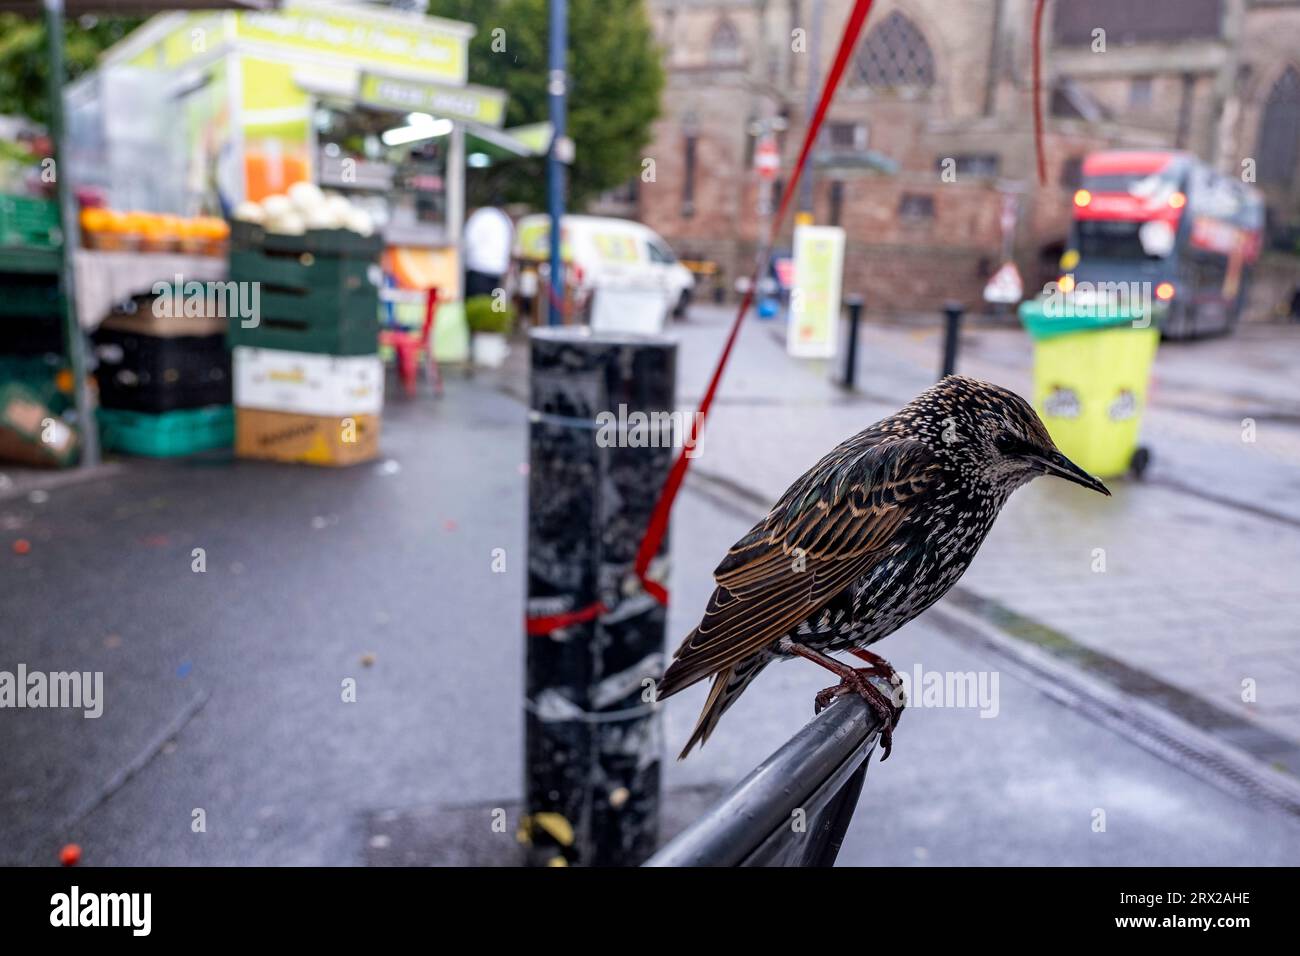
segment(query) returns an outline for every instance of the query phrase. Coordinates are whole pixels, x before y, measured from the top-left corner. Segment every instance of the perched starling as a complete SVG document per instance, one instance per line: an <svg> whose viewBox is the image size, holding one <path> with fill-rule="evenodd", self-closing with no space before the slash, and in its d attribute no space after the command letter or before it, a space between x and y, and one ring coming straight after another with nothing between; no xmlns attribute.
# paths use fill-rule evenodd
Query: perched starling
<svg viewBox="0 0 1300 956"><path fill-rule="evenodd" d="M812 660L837 674L842 681L817 695L818 710L836 696L854 691L864 697L884 722L882 745L887 758L900 707L865 678L874 674L896 680L892 667L866 648L917 616L943 596L967 569L1010 493L1039 475L1051 474L1107 495L1106 486L1061 455L1032 406L1012 391L964 376L948 376L892 415L843 442L795 482L762 520L732 547L714 573L717 585L700 624L684 639L657 690L662 700L710 675L714 679L704 709L681 757L709 737L723 714L770 661L798 656ZM844 650L868 662L868 667L855 669L827 655Z"/></svg>

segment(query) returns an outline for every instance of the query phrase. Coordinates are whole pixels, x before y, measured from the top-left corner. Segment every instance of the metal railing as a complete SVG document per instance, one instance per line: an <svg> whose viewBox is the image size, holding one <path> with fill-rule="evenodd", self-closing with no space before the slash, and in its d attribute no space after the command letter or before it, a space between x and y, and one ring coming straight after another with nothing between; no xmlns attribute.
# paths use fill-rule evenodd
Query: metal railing
<svg viewBox="0 0 1300 956"><path fill-rule="evenodd" d="M862 698L854 695L839 698L762 763L707 812L645 862L644 866L833 866L861 792L869 758L878 741L881 722Z"/></svg>

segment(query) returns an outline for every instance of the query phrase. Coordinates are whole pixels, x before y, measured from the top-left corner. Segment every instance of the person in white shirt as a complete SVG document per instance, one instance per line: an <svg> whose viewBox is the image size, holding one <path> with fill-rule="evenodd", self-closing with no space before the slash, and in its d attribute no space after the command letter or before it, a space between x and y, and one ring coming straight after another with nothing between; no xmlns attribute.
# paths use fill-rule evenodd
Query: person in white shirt
<svg viewBox="0 0 1300 956"><path fill-rule="evenodd" d="M494 290L502 287L510 265L513 236L513 224L509 216L499 208L486 206L475 209L465 222L463 240L465 272L465 297L493 294Z"/></svg>

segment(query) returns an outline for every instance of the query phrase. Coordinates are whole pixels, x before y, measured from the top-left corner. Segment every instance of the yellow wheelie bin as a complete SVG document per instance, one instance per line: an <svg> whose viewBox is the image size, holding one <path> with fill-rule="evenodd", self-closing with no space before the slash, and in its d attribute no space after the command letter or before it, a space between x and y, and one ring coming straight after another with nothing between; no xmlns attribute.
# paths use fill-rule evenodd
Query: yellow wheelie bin
<svg viewBox="0 0 1300 956"><path fill-rule="evenodd" d="M1149 451L1138 444L1140 422L1146 403L1150 371L1159 339L1158 317L1138 305L1101 309L1079 306L1059 298L1023 301L1018 315L1034 342L1034 404L1061 452L1089 473L1108 478L1132 472L1140 478L1149 461Z"/></svg>

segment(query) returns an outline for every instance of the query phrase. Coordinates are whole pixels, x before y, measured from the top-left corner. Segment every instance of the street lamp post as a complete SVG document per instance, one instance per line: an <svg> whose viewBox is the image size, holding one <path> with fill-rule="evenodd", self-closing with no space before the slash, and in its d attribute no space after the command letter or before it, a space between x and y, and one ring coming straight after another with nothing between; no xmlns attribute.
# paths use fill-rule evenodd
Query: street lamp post
<svg viewBox="0 0 1300 956"><path fill-rule="evenodd" d="M61 235L62 263L60 282L64 311L63 322L65 349L72 372L80 449L80 466L87 469L100 463L98 435L88 387L85 342L77 315L74 272L74 251L78 242L78 221L65 165L63 91L65 72L63 52L64 0L42 0L49 64L47 73L50 136L53 152L55 180Z"/></svg>
<svg viewBox="0 0 1300 956"><path fill-rule="evenodd" d="M548 315L550 325L559 325L563 320L564 282L561 243L561 223L564 211L565 169L561 151L565 149L567 77L566 70L567 38L567 0L550 0L548 12L549 20L549 64L548 87L550 121L553 127L551 143L547 159L548 189L548 210L550 218L550 278L551 292Z"/></svg>
<svg viewBox="0 0 1300 956"><path fill-rule="evenodd" d="M823 0L813 0L810 31L808 38L807 55L809 59L807 75L805 106L805 123L810 123L816 108L820 84L820 69L819 54L821 23L823 15ZM814 221L814 169L811 163L805 171L801 181L800 188L798 224L811 225Z"/></svg>

